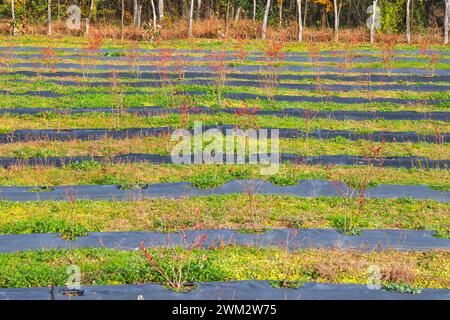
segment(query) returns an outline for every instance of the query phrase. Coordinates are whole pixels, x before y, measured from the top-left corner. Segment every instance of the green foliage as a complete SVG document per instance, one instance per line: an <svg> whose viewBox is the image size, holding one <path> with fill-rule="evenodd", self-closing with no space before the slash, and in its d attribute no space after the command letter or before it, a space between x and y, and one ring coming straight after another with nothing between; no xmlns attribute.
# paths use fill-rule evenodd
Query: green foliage
<svg viewBox="0 0 450 320"><path fill-rule="evenodd" d="M209 188L213 188L224 184L231 180L241 180L249 178L251 174L250 170L244 169L226 170L219 168L218 170L214 170L202 172L196 174L192 176L189 180L193 185L194 187L204 189Z"/></svg>
<svg viewBox="0 0 450 320"><path fill-rule="evenodd" d="M382 31L390 33L402 33L406 31L406 0L395 0L391 1L381 1L379 6L381 11L381 21ZM427 23L426 18L426 14L425 5L424 1L415 1L411 6L411 25L412 29L421 29L425 27Z"/></svg>
<svg viewBox="0 0 450 320"><path fill-rule="evenodd" d="M75 240L79 236L84 236L87 234L87 230L82 225L75 223L71 223L65 220L50 218L44 219L32 219L23 221L19 221L6 224L0 226L0 234L27 234L50 233L60 233L62 238L68 240Z"/></svg>
<svg viewBox="0 0 450 320"><path fill-rule="evenodd" d="M79 161L70 164L67 166L71 169L83 171L86 171L94 169L98 169L102 167L102 164L97 161L93 160L86 160L88 161L77 162Z"/></svg>
<svg viewBox="0 0 450 320"><path fill-rule="evenodd" d="M299 281L270 281L270 285L275 288L285 288L296 289L300 288L304 286L303 282Z"/></svg>
<svg viewBox="0 0 450 320"><path fill-rule="evenodd" d="M123 52L117 51L113 52L107 52L103 53L103 56L108 57L123 57L127 55Z"/></svg>
<svg viewBox="0 0 450 320"><path fill-rule="evenodd" d="M33 148L25 146L17 149L13 151L14 156L18 158L24 159L35 158L46 158L50 157L54 155L54 151L42 148L37 150Z"/></svg>
<svg viewBox="0 0 450 320"><path fill-rule="evenodd" d="M388 283L384 285L383 284L383 289L387 290L388 291L395 291L400 293L419 294L423 291L422 290L418 288L407 284L399 283Z"/></svg>
<svg viewBox="0 0 450 320"><path fill-rule="evenodd" d="M355 217L351 217L343 215L335 215L331 217L331 222L334 228L339 232L343 233L347 235L360 235L362 234L362 230L360 225Z"/></svg>

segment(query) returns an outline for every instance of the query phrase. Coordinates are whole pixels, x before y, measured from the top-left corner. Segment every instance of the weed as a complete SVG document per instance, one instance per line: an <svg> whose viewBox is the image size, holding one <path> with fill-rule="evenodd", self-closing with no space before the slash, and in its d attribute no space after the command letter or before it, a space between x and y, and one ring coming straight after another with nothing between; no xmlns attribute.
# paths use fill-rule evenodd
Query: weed
<svg viewBox="0 0 450 320"><path fill-rule="evenodd" d="M190 242L188 241L187 237L183 232L182 239L182 243L177 246L172 246L169 250L171 254L167 254L164 249L157 249L152 252L149 252L142 241L140 247L151 269L157 272L163 279L163 285L167 286L178 292L182 292L189 291L195 288L195 284L190 280L196 268L204 268L206 265L198 265L198 263L193 263L195 258L193 250L201 248L206 239L206 235L201 235ZM206 256L202 261L207 262ZM168 241L171 242L170 236L168 236ZM180 246L186 248L184 249L180 248Z"/></svg>
<svg viewBox="0 0 450 320"><path fill-rule="evenodd" d="M421 289L407 284L399 283L387 283L383 285L383 289L389 291L393 291L401 293L418 294L419 294L423 291Z"/></svg>
<svg viewBox="0 0 450 320"><path fill-rule="evenodd" d="M78 237L87 235L87 230L83 225L76 223L70 223L65 220L56 219L54 218L48 218L44 219L33 219L5 224L0 226L0 234L32 234L55 233L60 233L62 238L66 240L74 240Z"/></svg>
<svg viewBox="0 0 450 320"><path fill-rule="evenodd" d="M300 288L304 286L304 283L301 281L293 281L283 280L281 281L270 281L270 285L274 288L283 288L296 289Z"/></svg>
<svg viewBox="0 0 450 320"><path fill-rule="evenodd" d="M86 160L88 161L77 162L79 161L69 164L67 167L71 169L83 171L88 171L94 169L98 169L102 167L102 165L100 162L93 160Z"/></svg>
<svg viewBox="0 0 450 320"><path fill-rule="evenodd" d="M359 228L358 223L354 220L356 220L354 216L348 223L347 218L344 214L344 216L340 215L335 215L331 217L331 222L334 228L339 232L343 233L347 235L361 235L363 230Z"/></svg>

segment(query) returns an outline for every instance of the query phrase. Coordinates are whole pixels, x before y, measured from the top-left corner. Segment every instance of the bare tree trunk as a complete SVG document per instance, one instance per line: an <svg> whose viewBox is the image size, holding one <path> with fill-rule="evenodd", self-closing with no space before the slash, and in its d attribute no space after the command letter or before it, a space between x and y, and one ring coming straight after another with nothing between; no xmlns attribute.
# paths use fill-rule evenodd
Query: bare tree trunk
<svg viewBox="0 0 450 320"><path fill-rule="evenodd" d="M12 20L15 20L15 0L12 0L11 3L11 12Z"/></svg>
<svg viewBox="0 0 450 320"><path fill-rule="evenodd" d="M51 0L48 0L48 35L49 37L52 33L52 21L51 4Z"/></svg>
<svg viewBox="0 0 450 320"><path fill-rule="evenodd" d="M137 27L138 13L138 0L133 0L133 21L134 27Z"/></svg>
<svg viewBox="0 0 450 320"><path fill-rule="evenodd" d="M298 18L298 41L300 42L302 41L303 33L302 15L302 0L297 0Z"/></svg>
<svg viewBox="0 0 450 320"><path fill-rule="evenodd" d="M164 17L164 0L158 0L158 8L159 20L162 21Z"/></svg>
<svg viewBox="0 0 450 320"><path fill-rule="evenodd" d="M279 0L279 26L281 29L282 25L282 18L283 4L283 0Z"/></svg>
<svg viewBox="0 0 450 320"><path fill-rule="evenodd" d="M256 19L256 4L257 6L256 0L253 0L253 21L257 20Z"/></svg>
<svg viewBox="0 0 450 320"><path fill-rule="evenodd" d="M334 4L334 16L335 14L334 20L335 38L335 42L339 42L339 13L338 4L338 0L333 0Z"/></svg>
<svg viewBox="0 0 450 320"><path fill-rule="evenodd" d="M371 44L373 44L375 40L376 15L378 0L373 0L372 20L372 22L370 32L370 40Z"/></svg>
<svg viewBox="0 0 450 320"><path fill-rule="evenodd" d="M448 44L449 40L449 35L448 37L449 30L449 26L448 28L449 23L450 5L450 0L445 0L445 10L444 29L444 44Z"/></svg>
<svg viewBox="0 0 450 320"><path fill-rule="evenodd" d="M226 13L225 20L225 36L228 36L229 26L229 15L230 1L228 0L227 3Z"/></svg>
<svg viewBox="0 0 450 320"><path fill-rule="evenodd" d="M265 40L266 38L266 34L268 18L270 8L271 0L267 0L264 14L263 18L262 31L262 39Z"/></svg>
<svg viewBox="0 0 450 320"><path fill-rule="evenodd" d="M194 0L190 0L189 18L188 36L188 37L192 37L193 35L193 16Z"/></svg>
<svg viewBox="0 0 450 320"><path fill-rule="evenodd" d="M152 13L153 18L152 21L152 26L153 32L156 32L156 18L157 20L156 10L154 2L154 0L149 0L151 1Z"/></svg>
<svg viewBox="0 0 450 320"><path fill-rule="evenodd" d="M303 21L303 26L305 29L306 25L307 16L308 8L309 0L306 0L305 3L305 11Z"/></svg>
<svg viewBox="0 0 450 320"><path fill-rule="evenodd" d="M411 41L411 32L410 15L410 10L411 0L407 0L406 5L406 25L407 41L408 45Z"/></svg>
<svg viewBox="0 0 450 320"><path fill-rule="evenodd" d="M125 0L122 0L121 7L122 7L121 10L122 10L121 15L121 38L123 41L124 37L124 25L125 9Z"/></svg>
<svg viewBox="0 0 450 320"><path fill-rule="evenodd" d="M139 5L138 10L137 28L140 29L141 25L141 17L143 5L141 5L143 4Z"/></svg>
<svg viewBox="0 0 450 320"><path fill-rule="evenodd" d="M241 11L241 7L238 7L236 11L236 13L234 21L235 25L238 23L240 17Z"/></svg>
<svg viewBox="0 0 450 320"><path fill-rule="evenodd" d="M94 8L95 4L95 0L91 0L90 7L89 15L87 19L86 20L86 25L85 34L86 36L89 35L90 25L90 21L91 21Z"/></svg>

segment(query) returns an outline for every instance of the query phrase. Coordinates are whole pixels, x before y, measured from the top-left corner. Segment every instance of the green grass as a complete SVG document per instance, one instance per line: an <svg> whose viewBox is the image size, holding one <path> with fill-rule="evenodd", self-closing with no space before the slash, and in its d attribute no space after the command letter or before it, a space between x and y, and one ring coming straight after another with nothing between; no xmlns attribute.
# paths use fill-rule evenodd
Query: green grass
<svg viewBox="0 0 450 320"><path fill-rule="evenodd" d="M104 138L97 140L72 140L68 141L46 140L0 144L0 156L25 159L35 157L96 156L110 156L133 153L141 153L167 155L171 154L178 142L170 140L170 134L159 137L138 137L123 139ZM358 140L354 141L339 137L331 139L306 138L279 138L279 152L308 156L333 155L342 155L370 157L372 148L381 147L380 157L400 157L415 156L438 160L445 160L450 159L450 150L447 143L405 142L375 142L368 140ZM226 139L223 139L225 153L236 153L238 144L234 143L234 150L229 150L226 146ZM247 154L249 149L248 139L245 148ZM207 143L203 143L202 147L206 149ZM270 151L270 139L267 144ZM256 146L257 141L252 140Z"/></svg>
<svg viewBox="0 0 450 320"><path fill-rule="evenodd" d="M241 230L259 230L275 228L334 228L342 231L343 227L347 227L348 231L366 229L386 229L435 230L438 236L444 238L449 236L450 215L450 205L429 200L395 199L366 199L364 207L360 208L358 199L326 198L311 199L288 196L248 195L226 195L185 198L186 199L151 199L120 202L76 200L69 202L59 202L45 201L20 203L5 201L0 201L0 230L4 233L22 233L63 232L67 229L93 232L102 231L143 231L147 230L170 231L198 228L231 228ZM342 223L345 218L352 219L352 225Z"/></svg>
<svg viewBox="0 0 450 320"><path fill-rule="evenodd" d="M51 218L48 217L44 219L33 219L33 218L21 221L17 221L4 224L0 225L0 234L24 234L47 233L60 233L62 238L68 240L74 240L78 237L87 235L87 231L82 225L75 223L70 223L68 220Z"/></svg>
<svg viewBox="0 0 450 320"><path fill-rule="evenodd" d="M47 186L70 185L122 184L163 183L190 181L198 187L205 188L222 184L234 179L263 179L271 181L274 185L293 185L297 180L311 179L343 181L356 188L368 177L371 187L380 184L396 184L407 185L424 184L438 190L450 190L450 171L445 169L407 169L385 168L369 169L364 166L335 166L331 167L312 165L299 165L281 164L277 174L272 176L262 175L261 170L265 166L255 165L157 165L143 163L103 164L92 160L84 162L71 164L61 168L40 166L34 167L26 167L20 166L7 169L0 168L0 185L7 186L29 186L36 185Z"/></svg>
<svg viewBox="0 0 450 320"><path fill-rule="evenodd" d="M449 253L443 252L410 253L390 252L376 252L366 253L357 251L347 252L336 250L301 250L290 253L280 249L263 249L235 247L213 250L194 250L187 252L183 250L176 250L175 256L188 255L190 263L183 268L183 274L189 282L225 281L236 280L264 280L302 282L317 282L359 284L365 284L367 280L367 268L374 264L379 265L383 277L414 287L427 288L450 288L449 278ZM4 254L0 255L0 286L5 288L46 286L53 285L64 286L67 280L66 268L71 265L78 265L82 271L81 285L102 285L135 284L150 282L168 284L165 280L145 259L141 251L123 251L107 249L77 249L75 250L57 250ZM174 250L149 250L150 254L155 256L155 263L168 273L172 274L170 260L174 259ZM402 272L396 272L400 268Z"/></svg>
<svg viewBox="0 0 450 320"><path fill-rule="evenodd" d="M333 130L345 130L363 133L370 133L376 131L413 131L422 134L434 135L438 131L442 133L450 132L450 124L444 121L426 120L421 121L399 120L385 120L381 119L360 121L350 120L339 120L315 118L313 114L308 118L261 116L252 115L251 110L248 115L241 115L220 113L215 115L187 115L185 125L189 128L193 127L195 121L201 121L203 125L237 125L244 128L250 126L257 128L291 128L306 131L312 131L320 129ZM22 129L90 129L95 128L118 129L146 127L159 127L164 126L181 127L183 123L181 115L172 114L161 116L144 117L131 114L119 114L97 113L66 115L59 115L55 113L44 113L36 115L0 115L0 132L6 133Z"/></svg>

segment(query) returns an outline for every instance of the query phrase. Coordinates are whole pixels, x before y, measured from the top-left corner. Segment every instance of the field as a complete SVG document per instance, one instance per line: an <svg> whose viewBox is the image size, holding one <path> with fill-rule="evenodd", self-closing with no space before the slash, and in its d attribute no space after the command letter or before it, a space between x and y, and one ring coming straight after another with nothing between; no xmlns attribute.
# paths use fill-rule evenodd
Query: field
<svg viewBox="0 0 450 320"><path fill-rule="evenodd" d="M152 43L73 37L49 38L42 36L1 37L0 61L0 298L75 299L170 299L175 298L202 299L450 299L450 123L450 51L448 46L382 45L309 44L266 40L169 40ZM272 155L279 154L280 163L271 174L267 163L230 164L226 156L253 141L260 161L264 143ZM197 145L194 134L199 127L224 135L231 129L259 133L233 142L221 153L226 141L216 140L212 164L197 156L213 145L205 136ZM174 131L188 134L185 163L174 163L173 152L181 140L173 137ZM278 132L261 141L263 128ZM251 159L255 153L244 147L244 159Z"/></svg>

